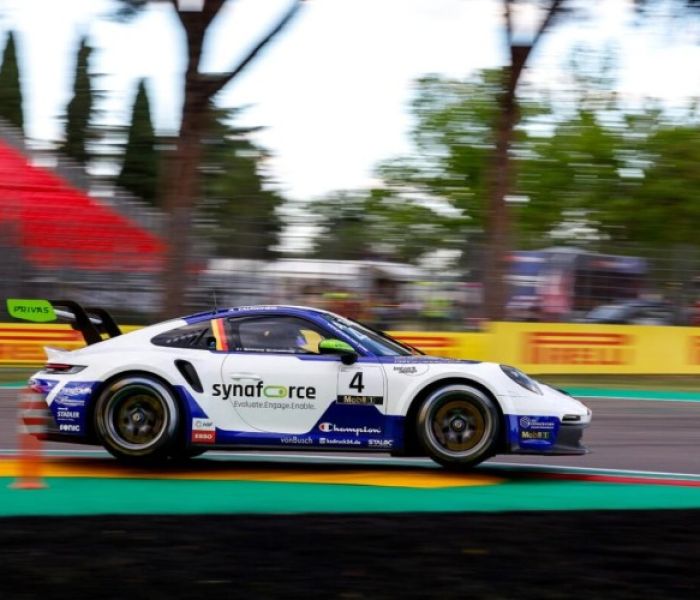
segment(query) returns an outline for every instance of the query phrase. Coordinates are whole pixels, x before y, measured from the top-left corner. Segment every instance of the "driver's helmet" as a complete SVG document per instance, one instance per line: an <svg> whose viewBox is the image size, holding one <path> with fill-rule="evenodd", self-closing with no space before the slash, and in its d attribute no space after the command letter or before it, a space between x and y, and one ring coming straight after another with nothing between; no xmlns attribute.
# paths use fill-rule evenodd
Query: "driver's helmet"
<svg viewBox="0 0 700 600"><path fill-rule="evenodd" d="M297 326L285 323L274 327L269 332L269 344L282 350L297 350L302 347L307 342Z"/></svg>

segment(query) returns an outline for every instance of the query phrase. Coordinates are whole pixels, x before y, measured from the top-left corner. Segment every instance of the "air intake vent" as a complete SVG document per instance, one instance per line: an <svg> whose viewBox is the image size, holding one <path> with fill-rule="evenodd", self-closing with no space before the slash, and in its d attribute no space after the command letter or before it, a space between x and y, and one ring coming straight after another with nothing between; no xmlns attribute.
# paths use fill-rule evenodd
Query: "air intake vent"
<svg viewBox="0 0 700 600"><path fill-rule="evenodd" d="M564 422L577 422L581 420L581 416L577 415L564 415L563 419L561 420Z"/></svg>
<svg viewBox="0 0 700 600"><path fill-rule="evenodd" d="M185 360L179 359L175 361L175 365L184 378L194 391L199 393L203 393L203 387L196 371L192 364Z"/></svg>

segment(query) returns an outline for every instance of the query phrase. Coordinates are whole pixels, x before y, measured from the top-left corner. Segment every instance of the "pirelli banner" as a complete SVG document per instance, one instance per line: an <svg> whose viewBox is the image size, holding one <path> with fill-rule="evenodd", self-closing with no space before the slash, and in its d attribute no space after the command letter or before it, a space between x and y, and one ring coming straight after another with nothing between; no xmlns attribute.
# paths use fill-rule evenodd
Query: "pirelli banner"
<svg viewBox="0 0 700 600"><path fill-rule="evenodd" d="M700 374L700 328L678 327L632 326L535 323L493 323L484 333L422 332L395 331L391 333L405 342L435 356L495 361L513 365L533 374ZM44 345L71 350L84 346L81 334L66 325L35 325L12 323L0 324L0 365L35 366L45 362ZM137 327L125 326L122 330L129 331Z"/></svg>
<svg viewBox="0 0 700 600"><path fill-rule="evenodd" d="M430 354L441 356L495 361L516 366L532 374L700 374L700 328L680 327L598 325L542 323L492 323L485 333L394 332L396 336Z"/></svg>
<svg viewBox="0 0 700 600"><path fill-rule="evenodd" d="M487 360L488 355L487 348L489 346L490 334L486 333L423 332L393 331L389 333L404 343L417 348L430 355L451 358L468 358L476 360Z"/></svg>
<svg viewBox="0 0 700 600"><path fill-rule="evenodd" d="M700 328L683 327L633 326L533 323L493 323L490 328L487 355L498 361L515 365L532 374L700 374Z"/></svg>

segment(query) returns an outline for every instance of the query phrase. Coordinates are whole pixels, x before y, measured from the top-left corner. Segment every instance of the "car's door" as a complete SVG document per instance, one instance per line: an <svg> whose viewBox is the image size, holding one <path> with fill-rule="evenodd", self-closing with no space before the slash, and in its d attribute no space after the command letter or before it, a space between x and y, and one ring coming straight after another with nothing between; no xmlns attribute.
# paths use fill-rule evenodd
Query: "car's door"
<svg viewBox="0 0 700 600"><path fill-rule="evenodd" d="M318 354L318 342L329 335L315 324L299 317L287 315L265 315L231 318L226 321L227 336L230 342L229 353L222 364L220 385L214 389L214 396L228 403L234 415L233 422L241 421L252 431L298 434L311 431L322 416L337 399L339 375L342 364L338 356Z"/></svg>

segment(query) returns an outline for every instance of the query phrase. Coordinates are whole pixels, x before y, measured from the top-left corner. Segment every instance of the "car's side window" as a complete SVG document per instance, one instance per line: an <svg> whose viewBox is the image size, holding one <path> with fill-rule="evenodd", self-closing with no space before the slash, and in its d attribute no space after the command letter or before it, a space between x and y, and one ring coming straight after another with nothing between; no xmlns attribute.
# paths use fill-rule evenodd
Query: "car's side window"
<svg viewBox="0 0 700 600"><path fill-rule="evenodd" d="M229 348L237 351L294 354L319 354L318 345L326 336L322 330L315 325L301 318L286 316L265 316L267 317L235 318L230 319L228 325Z"/></svg>
<svg viewBox="0 0 700 600"><path fill-rule="evenodd" d="M210 322L204 322L184 326L162 333L152 338L151 342L156 345L160 346L182 348L209 349L214 349L216 342L211 330Z"/></svg>

